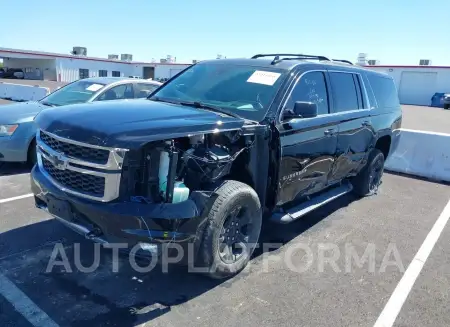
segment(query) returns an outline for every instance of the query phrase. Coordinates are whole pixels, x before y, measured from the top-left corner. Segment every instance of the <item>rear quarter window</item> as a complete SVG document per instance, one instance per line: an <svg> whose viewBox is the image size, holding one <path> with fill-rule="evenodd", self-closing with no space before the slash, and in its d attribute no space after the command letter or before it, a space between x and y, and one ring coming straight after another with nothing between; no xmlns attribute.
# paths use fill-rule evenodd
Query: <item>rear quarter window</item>
<svg viewBox="0 0 450 327"><path fill-rule="evenodd" d="M382 107L386 108L397 107L400 105L396 88L394 82L391 78L377 75L368 74L367 78L373 91L375 97L378 105L378 107Z"/></svg>

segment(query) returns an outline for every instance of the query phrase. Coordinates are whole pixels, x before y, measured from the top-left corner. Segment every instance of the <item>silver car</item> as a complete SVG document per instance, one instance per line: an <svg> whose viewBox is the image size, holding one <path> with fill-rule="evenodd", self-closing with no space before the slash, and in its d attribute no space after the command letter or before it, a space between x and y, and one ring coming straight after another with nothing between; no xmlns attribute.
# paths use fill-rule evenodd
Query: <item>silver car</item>
<svg viewBox="0 0 450 327"><path fill-rule="evenodd" d="M0 162L29 162L34 165L36 159L35 136L36 130L34 122L35 116L41 111L49 107L55 107L79 103L112 100L145 98L162 84L151 80L109 77L99 77L82 79L66 85L58 89L39 101L35 102L24 102L0 106Z"/></svg>

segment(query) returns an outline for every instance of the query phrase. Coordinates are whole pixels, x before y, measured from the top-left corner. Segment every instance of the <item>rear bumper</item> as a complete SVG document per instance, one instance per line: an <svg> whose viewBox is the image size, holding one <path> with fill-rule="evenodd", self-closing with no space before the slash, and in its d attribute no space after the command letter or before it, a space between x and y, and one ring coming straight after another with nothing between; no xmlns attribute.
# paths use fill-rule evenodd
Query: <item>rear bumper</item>
<svg viewBox="0 0 450 327"><path fill-rule="evenodd" d="M31 173L31 187L35 197L36 207L48 211L49 197L65 201L69 204L72 215L70 220L54 216L67 226L91 240L102 243L126 243L129 248L141 244L154 245L159 248L165 243L177 243L186 249L189 243L194 243L196 249L201 238L205 219L205 212L210 196L206 194L194 192L187 201L173 204L160 204L129 202L115 202L103 203L77 197L63 192L47 179L36 164Z"/></svg>

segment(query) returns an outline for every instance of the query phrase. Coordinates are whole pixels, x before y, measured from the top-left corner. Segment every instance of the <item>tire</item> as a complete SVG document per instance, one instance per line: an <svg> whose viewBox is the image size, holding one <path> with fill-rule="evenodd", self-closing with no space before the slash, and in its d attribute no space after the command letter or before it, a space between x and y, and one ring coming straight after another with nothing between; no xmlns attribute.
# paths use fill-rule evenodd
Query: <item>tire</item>
<svg viewBox="0 0 450 327"><path fill-rule="evenodd" d="M37 162L36 145L36 141L34 138L30 144L28 151L28 157L27 162L32 168Z"/></svg>
<svg viewBox="0 0 450 327"><path fill-rule="evenodd" d="M450 105L448 104L444 104L444 109L449 109Z"/></svg>
<svg viewBox="0 0 450 327"><path fill-rule="evenodd" d="M367 163L364 167L354 179L352 182L353 186L353 192L359 196L363 197L372 195L377 193L381 180L384 170L384 165L385 161L384 154L380 150L375 148L370 152Z"/></svg>
<svg viewBox="0 0 450 327"><path fill-rule="evenodd" d="M216 279L221 279L230 277L238 273L244 269L250 259L258 240L261 229L262 219L262 214L261 205L258 196L254 190L246 184L236 181L230 180L224 182L215 192L217 196L209 211L201 245L198 254L198 258L202 266L207 268L207 276ZM242 241L241 245L236 244L240 240Z"/></svg>

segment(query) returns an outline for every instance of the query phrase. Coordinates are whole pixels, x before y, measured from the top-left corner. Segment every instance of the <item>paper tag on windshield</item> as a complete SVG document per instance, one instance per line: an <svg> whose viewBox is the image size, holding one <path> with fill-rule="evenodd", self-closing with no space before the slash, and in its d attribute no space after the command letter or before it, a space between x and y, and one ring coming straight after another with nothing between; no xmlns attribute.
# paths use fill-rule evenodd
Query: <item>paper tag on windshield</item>
<svg viewBox="0 0 450 327"><path fill-rule="evenodd" d="M253 83L262 84L271 86L274 85L274 84L281 74L279 73L263 71L255 71L249 78L246 82Z"/></svg>
<svg viewBox="0 0 450 327"><path fill-rule="evenodd" d="M85 89L89 91L95 92L99 90L104 86L100 84L93 84L91 85Z"/></svg>

